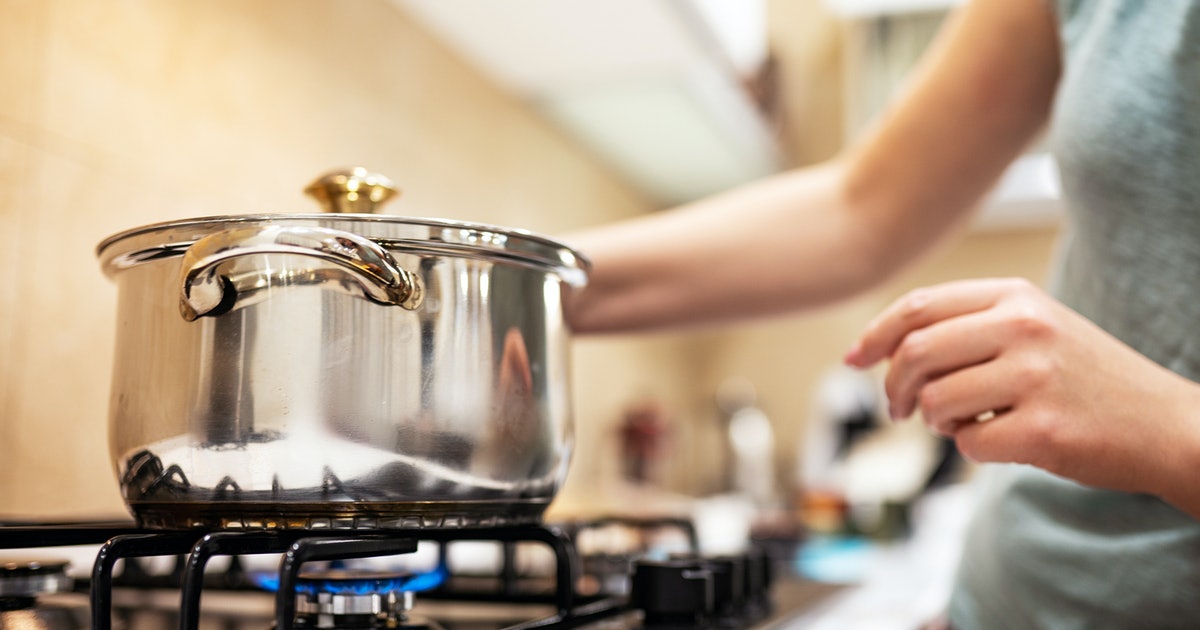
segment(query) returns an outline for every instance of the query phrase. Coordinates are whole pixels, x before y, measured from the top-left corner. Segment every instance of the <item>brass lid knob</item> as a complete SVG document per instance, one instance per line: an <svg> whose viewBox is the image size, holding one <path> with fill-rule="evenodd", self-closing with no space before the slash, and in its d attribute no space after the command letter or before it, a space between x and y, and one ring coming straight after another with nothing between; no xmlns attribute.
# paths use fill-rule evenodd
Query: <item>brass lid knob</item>
<svg viewBox="0 0 1200 630"><path fill-rule="evenodd" d="M400 193L398 189L389 178L361 167L329 172L315 180L305 188L304 192L318 201L326 212L335 213L375 213L382 204Z"/></svg>

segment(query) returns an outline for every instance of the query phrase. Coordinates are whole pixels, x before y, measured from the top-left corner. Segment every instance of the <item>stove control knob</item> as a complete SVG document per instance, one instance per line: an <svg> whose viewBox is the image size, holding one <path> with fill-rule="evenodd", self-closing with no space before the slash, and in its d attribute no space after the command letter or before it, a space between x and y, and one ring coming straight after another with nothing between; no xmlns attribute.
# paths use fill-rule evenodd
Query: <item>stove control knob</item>
<svg viewBox="0 0 1200 630"><path fill-rule="evenodd" d="M746 556L736 554L732 555L710 556L691 554L680 554L672 557L681 560L687 559L695 563L713 573L714 597L714 612L716 617L724 621L741 618L745 616L748 601L746 592L748 579L747 573L749 563Z"/></svg>
<svg viewBox="0 0 1200 630"><path fill-rule="evenodd" d="M714 607L716 615L721 618L731 618L740 617L743 613L746 601L745 595L746 567L745 559L741 556L735 555L702 558L701 564L712 572L714 587Z"/></svg>
<svg viewBox="0 0 1200 630"><path fill-rule="evenodd" d="M643 612L645 627L700 627L712 616L714 609L714 584L712 572L694 560L674 559L670 560L639 560L635 564L631 585L631 603L634 608Z"/></svg>
<svg viewBox="0 0 1200 630"><path fill-rule="evenodd" d="M772 565L771 560L766 551L759 547L753 547L747 553L745 559L746 563L744 591L747 605L753 612L760 616L766 614L771 608L770 594Z"/></svg>

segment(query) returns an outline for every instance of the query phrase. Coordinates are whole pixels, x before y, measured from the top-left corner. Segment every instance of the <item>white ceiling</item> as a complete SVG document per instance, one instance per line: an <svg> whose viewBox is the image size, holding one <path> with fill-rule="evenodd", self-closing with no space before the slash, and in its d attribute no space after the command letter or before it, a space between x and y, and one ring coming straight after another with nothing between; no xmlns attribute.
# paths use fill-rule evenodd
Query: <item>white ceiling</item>
<svg viewBox="0 0 1200 630"><path fill-rule="evenodd" d="M691 200L776 171L781 159L769 124L743 86L742 77L756 71L766 58L765 11L763 0L467 0L393 0L494 81L520 97L562 127L658 204L669 205Z"/></svg>

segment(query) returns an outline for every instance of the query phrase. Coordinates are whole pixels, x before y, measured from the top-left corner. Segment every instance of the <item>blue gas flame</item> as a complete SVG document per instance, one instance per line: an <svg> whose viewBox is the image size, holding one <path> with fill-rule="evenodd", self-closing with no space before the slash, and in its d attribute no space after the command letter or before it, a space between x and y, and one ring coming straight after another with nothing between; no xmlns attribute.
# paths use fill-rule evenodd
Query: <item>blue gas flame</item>
<svg viewBox="0 0 1200 630"><path fill-rule="evenodd" d="M342 577L326 579L316 578L303 578L297 582L296 593L309 594L325 593L357 595L398 591L419 592L433 589L441 585L448 578L449 572L445 564L441 564L433 570L426 572L384 577L370 577L351 579ZM280 581L277 573L255 573L251 577L255 584L266 591L274 592L278 591Z"/></svg>

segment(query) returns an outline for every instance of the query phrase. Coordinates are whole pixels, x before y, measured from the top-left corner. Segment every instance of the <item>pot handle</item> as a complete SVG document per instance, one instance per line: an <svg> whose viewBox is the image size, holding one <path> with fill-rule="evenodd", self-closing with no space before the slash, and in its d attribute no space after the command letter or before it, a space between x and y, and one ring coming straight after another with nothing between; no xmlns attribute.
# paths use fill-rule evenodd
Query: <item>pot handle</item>
<svg viewBox="0 0 1200 630"><path fill-rule="evenodd" d="M415 310L423 299L423 288L418 277L399 266L384 248L370 240L355 234L329 228L268 225L228 229L199 239L187 249L181 262L181 293L180 310L184 319L191 322L204 315L216 316L231 310L238 297L239 285L249 288L262 285L261 274L235 281L229 277L216 273L220 264L234 258L267 254L297 254L313 257L339 266L353 279L367 299L384 305L397 305L408 310ZM315 273L312 282L322 282L326 275ZM294 275L286 280L295 283Z"/></svg>

